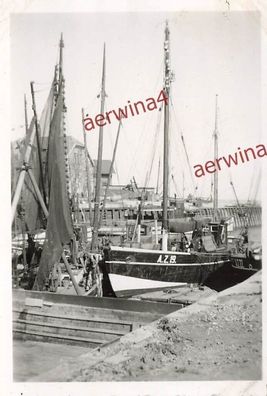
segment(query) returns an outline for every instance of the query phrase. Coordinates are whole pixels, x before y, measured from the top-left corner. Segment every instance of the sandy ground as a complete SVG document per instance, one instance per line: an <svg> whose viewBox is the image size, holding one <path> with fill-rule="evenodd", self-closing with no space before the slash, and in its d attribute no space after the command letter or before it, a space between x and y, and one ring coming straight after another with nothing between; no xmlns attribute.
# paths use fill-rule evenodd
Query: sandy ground
<svg viewBox="0 0 267 396"><path fill-rule="evenodd" d="M205 298L190 306L175 312L161 319L122 337L120 341L102 349L92 351L75 359L70 359L56 368L40 376L33 377L28 381L141 381L218 380L261 380L261 322L261 272L238 285L212 296Z"/></svg>
<svg viewBox="0 0 267 396"><path fill-rule="evenodd" d="M55 367L63 363L68 358L73 357L77 357L89 351L88 349L83 347L59 344L31 341L13 340L13 378L15 382L21 382L26 381L29 377L33 377L50 370Z"/></svg>

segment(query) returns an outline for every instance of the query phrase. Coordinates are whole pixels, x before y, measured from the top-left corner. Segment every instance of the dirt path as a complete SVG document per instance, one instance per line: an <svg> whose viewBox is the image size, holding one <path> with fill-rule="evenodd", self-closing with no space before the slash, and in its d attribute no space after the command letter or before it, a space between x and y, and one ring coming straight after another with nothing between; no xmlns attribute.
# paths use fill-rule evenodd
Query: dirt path
<svg viewBox="0 0 267 396"><path fill-rule="evenodd" d="M195 380L261 380L261 273L258 273L243 283L210 297L203 299L188 307L169 315L162 319L123 337L120 342L98 351L84 355L77 359L60 366L52 372L46 374L46 381L142 381ZM42 378L38 377L31 380L39 380Z"/></svg>

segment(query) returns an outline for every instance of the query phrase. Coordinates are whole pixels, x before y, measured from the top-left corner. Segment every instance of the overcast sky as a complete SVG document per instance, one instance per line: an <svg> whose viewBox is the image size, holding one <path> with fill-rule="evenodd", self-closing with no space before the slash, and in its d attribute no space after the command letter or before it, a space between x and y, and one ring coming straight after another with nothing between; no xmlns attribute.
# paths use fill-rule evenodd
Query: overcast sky
<svg viewBox="0 0 267 396"><path fill-rule="evenodd" d="M242 150L263 143L261 136L260 91L261 84L260 67L260 28L259 15L253 12L211 13L205 12L177 13L167 14L158 13L34 14L14 14L11 19L11 76L12 140L24 135L23 94L27 93L29 114L31 112L30 81L35 81L37 109L40 115L53 76L54 66L58 59L58 44L61 31L64 36L64 73L66 80L67 132L82 141L81 107L93 117L99 113L100 102L97 96L100 91L103 43L106 42L106 112L126 105L128 100L134 102L151 97L157 98L162 86L163 72L163 48L165 19L169 20L171 57L171 67L175 75L175 80L172 84L172 94L170 144L171 148L170 165L176 186L171 181L171 192L182 192L182 175L184 171L186 194L192 191L192 182L181 143L180 132L184 135L192 171L195 164L202 164L213 158L212 145L212 134L214 130L215 104L215 94L219 94L219 156L233 154L239 146ZM143 185L154 153L154 161L149 186L156 186L158 161L162 154L162 123L156 140L159 114L157 110L124 120L116 162L118 176L113 181L125 185L133 175L139 185ZM263 159L257 159L231 169L231 174L239 199L248 199L251 181L256 179L258 169ZM111 158L118 123L113 120L110 126L104 127L104 159ZM220 186L219 193L221 198L233 199L234 195L229 183L230 177L229 171L225 165L219 173ZM97 156L98 129L88 133L88 149L93 158ZM209 196L211 175L193 180L198 184L199 194Z"/></svg>

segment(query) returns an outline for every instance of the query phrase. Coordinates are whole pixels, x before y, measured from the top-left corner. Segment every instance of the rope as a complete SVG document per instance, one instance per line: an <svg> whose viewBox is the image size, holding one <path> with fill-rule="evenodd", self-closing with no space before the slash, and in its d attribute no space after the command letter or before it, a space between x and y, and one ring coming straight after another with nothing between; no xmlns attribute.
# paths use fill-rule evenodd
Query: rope
<svg viewBox="0 0 267 396"><path fill-rule="evenodd" d="M254 176L256 172L256 168L257 164L255 162L253 165L253 174L251 179L250 182L248 197L247 201L249 202L251 199L251 195L253 194L253 190L255 178ZM256 187L257 189L257 184Z"/></svg>
<svg viewBox="0 0 267 396"><path fill-rule="evenodd" d="M176 114L173 103L172 99L170 96L171 105L173 109L174 119L176 126L178 132L182 141L183 146L186 159L189 170L190 175L194 191L196 191L198 187L197 186L194 180L192 169L192 166L190 162L189 157L186 146L185 141L183 134L181 130L178 126L177 117L176 119Z"/></svg>
<svg viewBox="0 0 267 396"><path fill-rule="evenodd" d="M149 180L150 180L153 166L154 163L156 150L159 136L160 126L162 115L162 103L158 111L158 114L156 127L154 137L152 156L150 167L147 173L145 181L144 186L147 187Z"/></svg>
<svg viewBox="0 0 267 396"><path fill-rule="evenodd" d="M128 179L129 179L133 171L133 170L136 166L136 158L138 153L142 150L145 145L145 139L149 138L149 134L144 133L147 128L147 124L151 125L150 118L151 117L146 117L146 119L143 125L142 131L139 137L135 152L133 157L131 166L129 168L128 175ZM153 88L154 92L156 92L156 88L158 87L159 83L159 81L163 73L163 66L164 62L162 60L159 70L154 87ZM152 114L149 115L152 117Z"/></svg>
<svg viewBox="0 0 267 396"><path fill-rule="evenodd" d="M115 157L114 163L114 167L118 182L119 186L121 183L121 182L119 174L119 169L117 165L117 161ZM109 134L109 139L112 147L114 148L114 143L111 134ZM122 194L121 197L122 207L125 208L126 206ZM107 106L107 102L112 102L108 99L106 99L105 106L105 110L106 112L107 108L111 108L110 106ZM123 130L124 126L121 120L121 127ZM121 133L122 136L125 135L125 134L126 133ZM111 107L113 108L115 107ZM125 130L123 131L125 132Z"/></svg>
<svg viewBox="0 0 267 396"><path fill-rule="evenodd" d="M173 182L176 192L179 197L181 197L181 195L177 185L174 178L173 174L171 174L171 178Z"/></svg>

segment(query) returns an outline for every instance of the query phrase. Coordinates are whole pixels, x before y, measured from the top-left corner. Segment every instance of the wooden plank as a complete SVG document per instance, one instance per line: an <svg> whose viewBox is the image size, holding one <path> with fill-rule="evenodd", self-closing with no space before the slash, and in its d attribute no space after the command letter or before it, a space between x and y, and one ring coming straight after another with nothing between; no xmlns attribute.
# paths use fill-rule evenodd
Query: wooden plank
<svg viewBox="0 0 267 396"><path fill-rule="evenodd" d="M27 297L25 299L25 304L26 306L41 307L43 306L43 300L41 299L39 299Z"/></svg>

